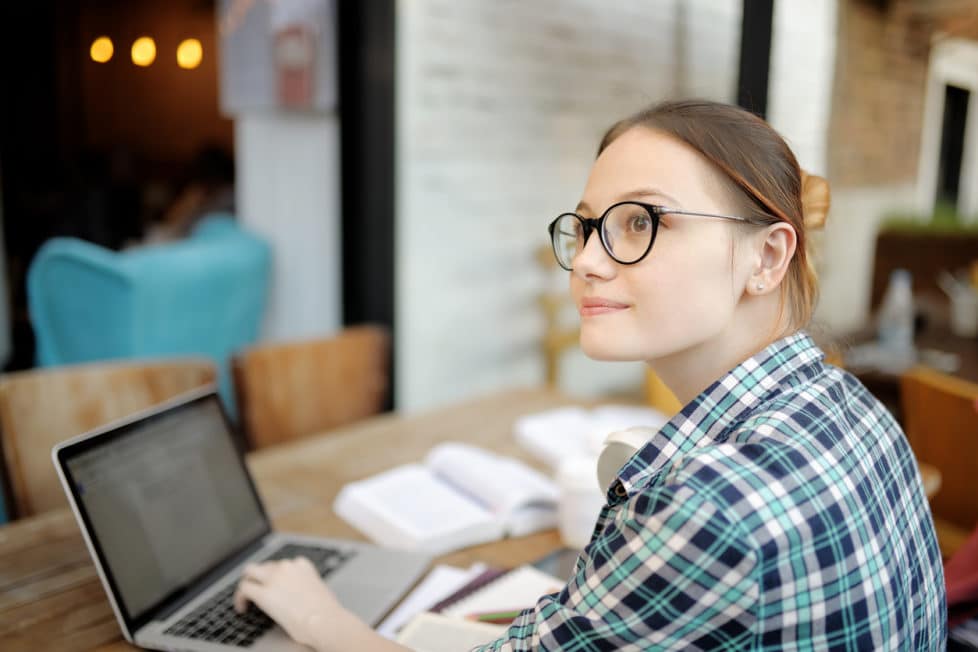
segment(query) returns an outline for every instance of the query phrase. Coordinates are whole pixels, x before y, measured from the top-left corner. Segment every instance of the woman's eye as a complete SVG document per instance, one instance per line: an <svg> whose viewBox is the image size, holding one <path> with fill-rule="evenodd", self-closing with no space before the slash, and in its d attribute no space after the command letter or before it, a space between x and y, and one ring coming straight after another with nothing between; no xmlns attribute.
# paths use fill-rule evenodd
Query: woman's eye
<svg viewBox="0 0 978 652"><path fill-rule="evenodd" d="M633 233L646 233L652 226L651 218L647 215L634 215L629 221L629 230Z"/></svg>

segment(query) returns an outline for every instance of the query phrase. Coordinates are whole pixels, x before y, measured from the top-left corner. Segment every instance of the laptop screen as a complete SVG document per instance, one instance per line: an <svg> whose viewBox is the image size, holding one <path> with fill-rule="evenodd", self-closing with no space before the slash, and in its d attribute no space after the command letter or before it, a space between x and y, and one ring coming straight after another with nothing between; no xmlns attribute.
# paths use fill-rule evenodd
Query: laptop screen
<svg viewBox="0 0 978 652"><path fill-rule="evenodd" d="M215 394L170 408L93 440L94 446L85 447L65 461L67 478L129 620L137 620L175 591L183 587L270 529L234 442Z"/></svg>

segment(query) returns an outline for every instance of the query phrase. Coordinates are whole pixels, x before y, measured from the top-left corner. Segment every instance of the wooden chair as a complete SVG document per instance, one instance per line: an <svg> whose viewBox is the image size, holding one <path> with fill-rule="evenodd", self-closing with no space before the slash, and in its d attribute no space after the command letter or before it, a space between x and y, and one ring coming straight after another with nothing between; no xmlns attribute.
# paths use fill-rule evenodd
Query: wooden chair
<svg viewBox="0 0 978 652"><path fill-rule="evenodd" d="M538 298L538 304L543 314L545 327L541 347L544 359L546 384L551 387L557 387L559 383L559 362L564 353L579 347L579 328L563 325L562 316L571 304L571 300L567 290L561 291L545 291ZM551 246L547 245L537 249L536 256L538 264L548 275L558 268Z"/></svg>
<svg viewBox="0 0 978 652"><path fill-rule="evenodd" d="M215 365L208 360L195 358L133 363L129 362L99 363L46 368L0 375L0 437L14 517L23 517L67 505L51 459L51 449L55 444L117 419L127 416L197 387L216 382Z"/></svg>
<svg viewBox="0 0 978 652"><path fill-rule="evenodd" d="M682 409L683 405L675 395L654 371L649 368L646 372L645 391L647 403L667 416L672 417Z"/></svg>
<svg viewBox="0 0 978 652"><path fill-rule="evenodd" d="M386 330L377 326L356 326L344 330L334 337L307 341L269 344L250 347L232 357L232 371L242 426L250 447L258 448L292 440L346 424L380 412L384 405L389 386L390 335Z"/></svg>
<svg viewBox="0 0 978 652"><path fill-rule="evenodd" d="M905 432L912 448L922 466L931 465L940 472L940 488L930 500L942 552L949 556L962 543L978 522L978 401L978 385L922 366L903 373L900 383Z"/></svg>

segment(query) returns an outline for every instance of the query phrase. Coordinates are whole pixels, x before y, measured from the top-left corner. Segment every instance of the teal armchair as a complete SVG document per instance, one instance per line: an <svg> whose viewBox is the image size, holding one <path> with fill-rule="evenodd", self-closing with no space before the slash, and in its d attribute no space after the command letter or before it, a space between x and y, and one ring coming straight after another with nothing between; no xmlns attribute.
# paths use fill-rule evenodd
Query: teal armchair
<svg viewBox="0 0 978 652"><path fill-rule="evenodd" d="M233 351L257 341L267 298L271 259L270 245L244 230L229 216L217 215L204 218L186 240L116 252L75 238L54 238L43 244L30 265L27 282L29 311L36 338L36 362L41 367L110 359L158 357L170 355L204 355L216 361L220 391L230 414L236 414L228 366Z"/></svg>

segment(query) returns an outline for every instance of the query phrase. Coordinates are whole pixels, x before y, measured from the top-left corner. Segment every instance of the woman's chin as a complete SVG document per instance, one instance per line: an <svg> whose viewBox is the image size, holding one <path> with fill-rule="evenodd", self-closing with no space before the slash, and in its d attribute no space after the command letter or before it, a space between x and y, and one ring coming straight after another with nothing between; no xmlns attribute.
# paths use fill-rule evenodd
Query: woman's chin
<svg viewBox="0 0 978 652"><path fill-rule="evenodd" d="M619 346L614 346L615 343L606 341L594 343L589 343L582 336L581 343L581 348L584 354L589 358L596 361L618 362L623 361L634 361L642 358L641 357Z"/></svg>

